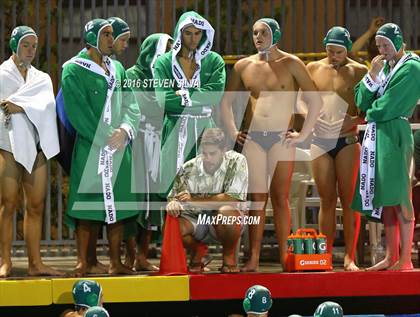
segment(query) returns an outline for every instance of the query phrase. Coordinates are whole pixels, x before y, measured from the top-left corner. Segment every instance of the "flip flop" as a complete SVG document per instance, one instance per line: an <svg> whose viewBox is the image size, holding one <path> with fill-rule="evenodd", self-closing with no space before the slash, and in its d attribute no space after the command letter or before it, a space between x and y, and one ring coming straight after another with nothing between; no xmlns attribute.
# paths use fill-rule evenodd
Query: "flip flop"
<svg viewBox="0 0 420 317"><path fill-rule="evenodd" d="M240 270L238 266L237 265L233 265L223 264L221 268L220 267L220 271L221 273L230 274L235 274L240 273Z"/></svg>

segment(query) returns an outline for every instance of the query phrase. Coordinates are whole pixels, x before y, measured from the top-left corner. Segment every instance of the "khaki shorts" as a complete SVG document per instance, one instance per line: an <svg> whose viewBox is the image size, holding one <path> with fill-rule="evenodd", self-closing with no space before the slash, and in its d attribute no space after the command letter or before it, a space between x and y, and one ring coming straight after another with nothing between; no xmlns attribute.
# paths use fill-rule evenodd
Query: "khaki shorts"
<svg viewBox="0 0 420 317"><path fill-rule="evenodd" d="M193 227L193 231L192 235L196 240L207 244L212 243L220 243L217 237L216 231L214 225L204 224L198 224L198 215L199 213L191 211L186 210L181 213L180 217L181 217L187 220L191 223ZM212 211L204 211L200 212L209 216L214 216L216 212ZM241 222L241 236L244 230L244 226ZM243 212L239 210L240 216L243 216Z"/></svg>

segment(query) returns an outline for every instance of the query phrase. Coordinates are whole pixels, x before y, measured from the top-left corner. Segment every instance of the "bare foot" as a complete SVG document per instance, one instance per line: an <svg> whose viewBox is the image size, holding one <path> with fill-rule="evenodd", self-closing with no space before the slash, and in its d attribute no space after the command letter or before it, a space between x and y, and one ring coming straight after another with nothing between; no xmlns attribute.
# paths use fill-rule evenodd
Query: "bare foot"
<svg viewBox="0 0 420 317"><path fill-rule="evenodd" d="M201 262L199 263L190 263L189 267L188 268L188 272L191 274L202 274L204 272L204 268L202 263Z"/></svg>
<svg viewBox="0 0 420 317"><path fill-rule="evenodd" d="M75 277L82 277L86 276L87 272L87 264L86 264L79 262L76 267L73 273Z"/></svg>
<svg viewBox="0 0 420 317"><path fill-rule="evenodd" d="M251 258L241 269L241 272L257 272L259 268L258 261L256 261Z"/></svg>
<svg viewBox="0 0 420 317"><path fill-rule="evenodd" d="M0 267L0 278L5 278L10 276L11 271L12 267L12 263L10 262L4 262Z"/></svg>
<svg viewBox="0 0 420 317"><path fill-rule="evenodd" d="M208 252L208 247L207 245L203 243L199 243L197 247L193 250L191 252L190 263L202 263L202 261L203 257L207 256Z"/></svg>
<svg viewBox="0 0 420 317"><path fill-rule="evenodd" d="M96 261L96 263L94 264L89 264L88 267L86 271L89 274L107 274L108 272L108 266L101 263L102 262Z"/></svg>
<svg viewBox="0 0 420 317"><path fill-rule="evenodd" d="M141 259L137 258L135 269L137 271L150 271L154 272L159 271L159 267L155 266L145 259Z"/></svg>
<svg viewBox="0 0 420 317"><path fill-rule="evenodd" d="M366 271L376 271L385 270L392 266L394 264L387 258L385 258L385 259L379 262L373 266L366 269Z"/></svg>
<svg viewBox="0 0 420 317"><path fill-rule="evenodd" d="M347 271L353 272L358 271L360 270L353 260L348 256L346 254L344 261L344 270Z"/></svg>
<svg viewBox="0 0 420 317"><path fill-rule="evenodd" d="M28 267L28 276L64 276L65 274L49 266L45 265L41 263L42 264L36 265L38 266L33 265Z"/></svg>
<svg viewBox="0 0 420 317"><path fill-rule="evenodd" d="M223 273L240 273L241 271L238 267L237 265L233 265L223 264L223 265L220 270L222 274Z"/></svg>
<svg viewBox="0 0 420 317"><path fill-rule="evenodd" d="M116 264L110 264L108 271L109 274L112 275L132 275L136 274L136 272L122 264L123 263L120 263Z"/></svg>
<svg viewBox="0 0 420 317"><path fill-rule="evenodd" d="M411 261L412 260L406 261L401 261L401 258L400 260L388 268L386 269L389 270L397 271L402 270L413 270L413 265Z"/></svg>
<svg viewBox="0 0 420 317"><path fill-rule="evenodd" d="M126 254L124 262L124 265L130 268L134 268L135 261L135 257L132 256L128 254Z"/></svg>

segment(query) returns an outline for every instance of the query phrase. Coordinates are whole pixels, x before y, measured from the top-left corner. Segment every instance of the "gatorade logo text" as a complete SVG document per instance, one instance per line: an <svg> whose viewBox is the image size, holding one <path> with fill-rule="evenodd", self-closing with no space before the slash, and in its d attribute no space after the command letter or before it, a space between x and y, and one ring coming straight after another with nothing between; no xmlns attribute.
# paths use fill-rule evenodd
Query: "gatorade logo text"
<svg viewBox="0 0 420 317"><path fill-rule="evenodd" d="M301 266L310 265L318 265L319 263L319 261L317 260L300 260L300 264Z"/></svg>
<svg viewBox="0 0 420 317"><path fill-rule="evenodd" d="M300 260L299 264L301 265L299 266L312 265L324 265L324 267L327 263L327 261L323 259L324 260L302 260L304 259Z"/></svg>

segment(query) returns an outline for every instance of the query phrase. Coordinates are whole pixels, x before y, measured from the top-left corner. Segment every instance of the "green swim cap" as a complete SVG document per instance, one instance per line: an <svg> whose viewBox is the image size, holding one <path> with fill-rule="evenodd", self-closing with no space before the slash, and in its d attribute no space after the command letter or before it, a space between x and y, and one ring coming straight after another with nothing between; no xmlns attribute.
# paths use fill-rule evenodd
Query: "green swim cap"
<svg viewBox="0 0 420 317"><path fill-rule="evenodd" d="M333 26L327 33L323 41L324 46L330 45L334 45L344 47L347 51L347 52L351 51L352 46L352 42L350 38L350 34L347 29L337 26Z"/></svg>
<svg viewBox="0 0 420 317"><path fill-rule="evenodd" d="M386 39L391 42L393 46L397 53L400 50L403 44L403 39L402 32L400 28L397 24L391 23L387 23L383 25L377 30L375 38L376 37L382 37Z"/></svg>
<svg viewBox="0 0 420 317"><path fill-rule="evenodd" d="M261 18L254 23L254 25L259 22L262 23L263 23L270 29L272 38L272 43L270 44L274 45L280 40L281 36L281 32L280 27L277 21L271 18Z"/></svg>
<svg viewBox="0 0 420 317"><path fill-rule="evenodd" d="M95 281L91 280L79 280L74 284L72 292L75 305L85 307L89 307L96 306L99 304L102 292L102 288L101 288L100 284Z"/></svg>
<svg viewBox="0 0 420 317"><path fill-rule="evenodd" d="M341 306L338 303L330 301L326 301L318 306L314 314L314 317L342 317L343 315L343 310Z"/></svg>
<svg viewBox="0 0 420 317"><path fill-rule="evenodd" d="M11 39L10 37L9 45L13 53L17 54L18 48L21 40L26 37L31 35L37 37L37 35L33 29L27 26L19 26L15 28L14 28L11 34Z"/></svg>
<svg viewBox="0 0 420 317"><path fill-rule="evenodd" d="M110 317L109 312L108 314L107 310L102 307L96 306L92 307L90 307L86 312L84 316L87 317Z"/></svg>
<svg viewBox="0 0 420 317"><path fill-rule="evenodd" d="M86 43L93 47L98 49L99 51L99 43L100 33L103 29L104 28L111 25L107 20L103 19L94 19L88 22L87 22L84 28L83 37Z"/></svg>
<svg viewBox="0 0 420 317"><path fill-rule="evenodd" d="M243 307L246 313L261 314L268 312L272 305L271 293L266 287L259 285L254 285L248 289L245 295L245 298L243 302Z"/></svg>
<svg viewBox="0 0 420 317"><path fill-rule="evenodd" d="M125 21L118 17L110 17L109 19L108 17L108 22L112 25L113 29L114 42L121 36L130 32L130 29L128 25Z"/></svg>

